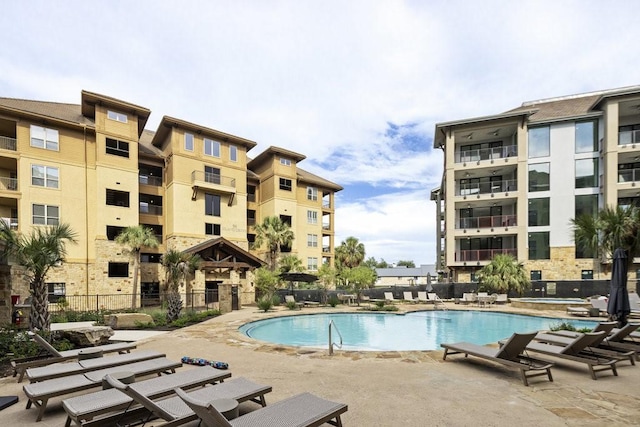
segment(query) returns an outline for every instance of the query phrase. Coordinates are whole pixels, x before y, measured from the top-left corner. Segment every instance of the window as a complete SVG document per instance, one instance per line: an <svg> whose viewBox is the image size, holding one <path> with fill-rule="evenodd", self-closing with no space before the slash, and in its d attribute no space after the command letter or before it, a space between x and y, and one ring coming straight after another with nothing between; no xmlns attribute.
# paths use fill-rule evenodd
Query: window
<svg viewBox="0 0 640 427"><path fill-rule="evenodd" d="M318 269L318 258L316 257L308 257L307 260L307 270L312 271L317 271Z"/></svg>
<svg viewBox="0 0 640 427"><path fill-rule="evenodd" d="M588 159L575 160L575 175L576 173L575 182L575 188L583 188L598 187L598 158L590 158Z"/></svg>
<svg viewBox="0 0 640 427"><path fill-rule="evenodd" d="M48 293L48 301L51 303L56 303L60 299L66 297L66 284L63 282L46 282Z"/></svg>
<svg viewBox="0 0 640 427"><path fill-rule="evenodd" d="M220 224L216 224L206 223L205 226L205 234L208 235L213 235L220 236L221 233L220 228Z"/></svg>
<svg viewBox="0 0 640 427"><path fill-rule="evenodd" d="M233 145L230 145L229 148L230 160L234 162L238 161L237 160L237 146Z"/></svg>
<svg viewBox="0 0 640 427"><path fill-rule="evenodd" d="M184 133L184 146L185 150L189 151L193 151L194 149L194 138L193 134L188 133Z"/></svg>
<svg viewBox="0 0 640 427"><path fill-rule="evenodd" d="M280 219L282 223L288 225L286 226L292 227L292 216L284 215L280 215Z"/></svg>
<svg viewBox="0 0 640 427"><path fill-rule="evenodd" d="M247 185L247 201L250 202L255 202L256 200L256 186L252 185Z"/></svg>
<svg viewBox="0 0 640 427"><path fill-rule="evenodd" d="M537 232L533 233L529 233L528 237L529 253L529 260L542 259L550 259L549 232Z"/></svg>
<svg viewBox="0 0 640 427"><path fill-rule="evenodd" d="M575 214L574 218L577 218L582 215L590 215L595 216L598 211L598 197L597 193L592 195L581 195L575 196ZM576 246L575 249L575 258L596 258L594 251L588 248L584 248ZM620 198L619 203L620 205Z"/></svg>
<svg viewBox="0 0 640 427"><path fill-rule="evenodd" d="M106 189L106 204L108 205L126 207L130 207L129 196L129 192L120 191L116 190Z"/></svg>
<svg viewBox="0 0 640 427"><path fill-rule="evenodd" d="M217 184L221 184L220 168L217 168L209 166L205 166L205 182Z"/></svg>
<svg viewBox="0 0 640 427"><path fill-rule="evenodd" d="M216 157L220 157L220 142L205 138L204 141L204 151L205 155Z"/></svg>
<svg viewBox="0 0 640 427"><path fill-rule="evenodd" d="M162 179L163 171L161 167L154 166L142 164L139 164L139 182L140 184L156 186L162 186Z"/></svg>
<svg viewBox="0 0 640 427"><path fill-rule="evenodd" d="M535 280L537 281L542 280L542 274L541 270L531 270L530 274L530 278L531 280Z"/></svg>
<svg viewBox="0 0 640 427"><path fill-rule="evenodd" d="M248 209L247 212L247 225L250 226L255 226L256 222L256 211L251 209Z"/></svg>
<svg viewBox="0 0 640 427"><path fill-rule="evenodd" d="M111 241L115 240L118 235L124 230L124 227L116 226L106 226L106 231L107 239Z"/></svg>
<svg viewBox="0 0 640 427"><path fill-rule="evenodd" d="M307 187L307 198L308 200L317 201L318 199L318 189L314 187Z"/></svg>
<svg viewBox="0 0 640 427"><path fill-rule="evenodd" d="M291 179L281 178L279 180L279 188L282 190L288 191L292 191L292 183Z"/></svg>
<svg viewBox="0 0 640 427"><path fill-rule="evenodd" d="M163 211L163 201L162 196L153 195L141 193L139 195L139 213L145 214L158 215L162 215Z"/></svg>
<svg viewBox="0 0 640 427"><path fill-rule="evenodd" d="M109 154L127 158L129 157L129 143L122 141L117 140L110 138L106 138L106 153Z"/></svg>
<svg viewBox="0 0 640 427"><path fill-rule="evenodd" d="M307 246L310 247L317 247L318 245L318 236L315 234L307 234Z"/></svg>
<svg viewBox="0 0 640 427"><path fill-rule="evenodd" d="M37 148L41 148L54 151L59 151L59 134L57 130L49 129L39 126L31 125L30 131L31 141L30 145Z"/></svg>
<svg viewBox="0 0 640 427"><path fill-rule="evenodd" d="M221 196L212 194L205 193L205 215L221 217Z"/></svg>
<svg viewBox="0 0 640 427"><path fill-rule="evenodd" d="M550 190L550 163L542 163L540 164L533 164L529 165L529 192L548 191Z"/></svg>
<svg viewBox="0 0 640 427"><path fill-rule="evenodd" d="M128 122L127 115L120 113L114 111L108 110L107 115L108 119L117 121L122 123L126 123Z"/></svg>
<svg viewBox="0 0 640 427"><path fill-rule="evenodd" d="M31 172L32 185L45 187L52 188L58 188L59 184L59 169L54 167L45 166L37 165L32 165Z"/></svg>
<svg viewBox="0 0 640 427"><path fill-rule="evenodd" d="M307 222L310 224L317 224L318 220L318 213L317 211L309 210L307 212Z"/></svg>
<svg viewBox="0 0 640 427"><path fill-rule="evenodd" d="M162 244L163 234L163 227L162 225L150 224L144 224L142 223L139 225L143 226L152 230L154 235L160 244L161 242Z"/></svg>
<svg viewBox="0 0 640 427"><path fill-rule="evenodd" d="M575 122L575 152L580 153L593 152L598 151L598 142L595 130L595 121L587 121L585 122Z"/></svg>
<svg viewBox="0 0 640 427"><path fill-rule="evenodd" d="M115 262L109 262L108 269L108 277L128 277L129 263Z"/></svg>
<svg viewBox="0 0 640 427"><path fill-rule="evenodd" d="M161 263L162 261L162 254L150 253L141 253L140 256L140 261L146 263Z"/></svg>
<svg viewBox="0 0 640 427"><path fill-rule="evenodd" d="M281 157L280 160L280 164L286 166L291 166L291 160L286 158Z"/></svg>
<svg viewBox="0 0 640 427"><path fill-rule="evenodd" d="M530 128L528 132L528 142L529 158L546 157L550 155L550 128L547 126L544 127Z"/></svg>
<svg viewBox="0 0 640 427"><path fill-rule="evenodd" d="M59 225L59 206L46 205L34 204L32 206L32 221L34 225Z"/></svg>
<svg viewBox="0 0 640 427"><path fill-rule="evenodd" d="M592 280L593 278L593 270L582 270L581 273L581 279L584 280Z"/></svg>
<svg viewBox="0 0 640 427"><path fill-rule="evenodd" d="M546 226L550 225L550 216L549 212L550 198L540 198L538 199L530 199L528 203L529 213L529 226Z"/></svg>

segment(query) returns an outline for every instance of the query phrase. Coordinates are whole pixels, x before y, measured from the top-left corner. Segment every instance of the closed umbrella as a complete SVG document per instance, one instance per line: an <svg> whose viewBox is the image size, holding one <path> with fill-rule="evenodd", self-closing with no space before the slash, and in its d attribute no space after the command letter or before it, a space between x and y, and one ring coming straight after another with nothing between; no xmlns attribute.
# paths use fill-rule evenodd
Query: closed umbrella
<svg viewBox="0 0 640 427"><path fill-rule="evenodd" d="M626 318L630 313L629 295L627 289L627 253L621 248L617 248L614 252L612 270L612 275L610 285L610 294L607 307L607 311L610 319L618 322L620 327L625 325L627 322Z"/></svg>

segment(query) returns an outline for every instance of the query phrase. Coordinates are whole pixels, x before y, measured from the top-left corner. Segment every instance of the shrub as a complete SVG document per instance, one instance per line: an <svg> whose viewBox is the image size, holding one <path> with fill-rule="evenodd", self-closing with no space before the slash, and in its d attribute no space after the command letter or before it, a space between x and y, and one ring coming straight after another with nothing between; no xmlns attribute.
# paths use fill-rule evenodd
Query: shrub
<svg viewBox="0 0 640 427"><path fill-rule="evenodd" d="M550 325L550 330L553 331L563 330L572 331L577 331L577 329L569 322L564 321L557 324L554 324Z"/></svg>
<svg viewBox="0 0 640 427"><path fill-rule="evenodd" d="M298 306L296 302L294 301L289 301L285 303L287 304L286 305L289 310L294 310L298 308Z"/></svg>
<svg viewBox="0 0 640 427"><path fill-rule="evenodd" d="M380 300L375 302L375 306L380 309L384 308L385 302L384 300Z"/></svg>
<svg viewBox="0 0 640 427"><path fill-rule="evenodd" d="M398 306L388 305L387 306L383 305L381 306L377 304L376 305L369 308L363 308L364 310L377 311L387 311L389 312L394 311L394 312L399 310Z"/></svg>
<svg viewBox="0 0 640 427"><path fill-rule="evenodd" d="M332 307L336 307L339 303L340 302L337 296L333 295L328 298L327 303Z"/></svg>
<svg viewBox="0 0 640 427"><path fill-rule="evenodd" d="M262 297L257 301L257 305L259 309L264 311L265 312L269 311L273 306L273 298L269 297Z"/></svg>
<svg viewBox="0 0 640 427"><path fill-rule="evenodd" d="M280 305L280 296L276 294L275 293L272 297L272 306L274 306L275 307Z"/></svg>

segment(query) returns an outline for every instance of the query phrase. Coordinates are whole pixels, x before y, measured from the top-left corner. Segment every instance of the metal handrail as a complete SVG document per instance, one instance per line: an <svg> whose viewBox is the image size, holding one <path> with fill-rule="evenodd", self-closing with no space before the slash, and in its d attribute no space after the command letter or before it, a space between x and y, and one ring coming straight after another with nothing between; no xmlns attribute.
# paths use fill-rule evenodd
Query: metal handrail
<svg viewBox="0 0 640 427"><path fill-rule="evenodd" d="M329 355L333 355L333 347L334 345L338 347L340 349L342 348L343 340L342 336L340 332L332 319L329 323ZM340 337L340 341L339 344L334 342L333 343L332 334L332 327L335 328L336 332L337 332L339 337Z"/></svg>

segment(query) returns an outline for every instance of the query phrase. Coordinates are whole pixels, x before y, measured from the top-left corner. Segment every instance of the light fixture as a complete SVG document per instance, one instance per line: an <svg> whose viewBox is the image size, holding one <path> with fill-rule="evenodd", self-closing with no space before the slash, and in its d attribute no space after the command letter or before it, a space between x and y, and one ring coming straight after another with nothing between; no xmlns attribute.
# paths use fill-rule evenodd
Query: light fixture
<svg viewBox="0 0 640 427"><path fill-rule="evenodd" d="M464 176L467 177L471 176L470 175L467 171Z"/></svg>
<svg viewBox="0 0 640 427"><path fill-rule="evenodd" d="M497 129L490 133L490 135L497 136L499 136L500 128Z"/></svg>
<svg viewBox="0 0 640 427"><path fill-rule="evenodd" d="M496 175L497 171L495 170L494 169L491 173L493 174L491 175Z"/></svg>

